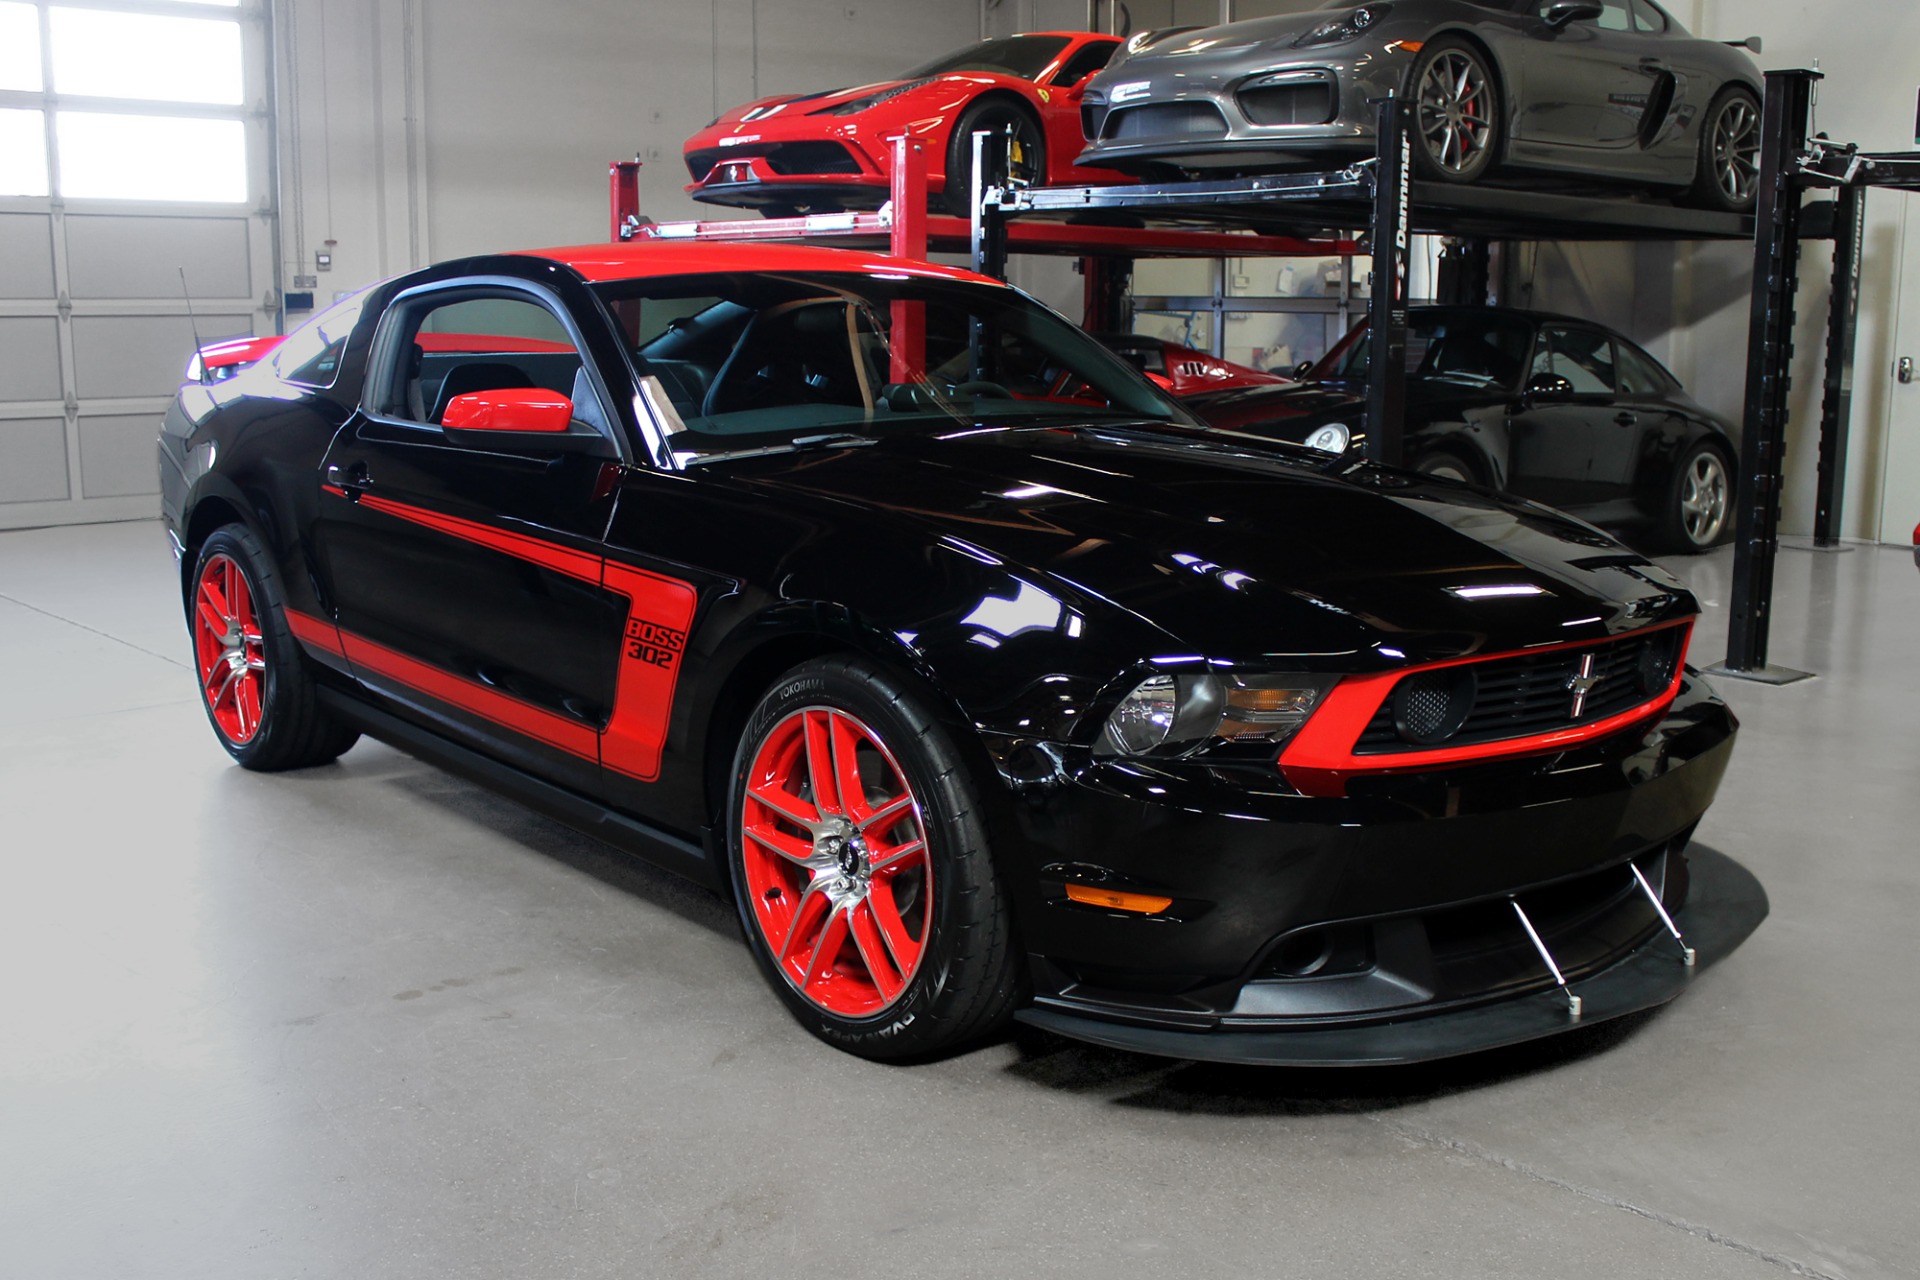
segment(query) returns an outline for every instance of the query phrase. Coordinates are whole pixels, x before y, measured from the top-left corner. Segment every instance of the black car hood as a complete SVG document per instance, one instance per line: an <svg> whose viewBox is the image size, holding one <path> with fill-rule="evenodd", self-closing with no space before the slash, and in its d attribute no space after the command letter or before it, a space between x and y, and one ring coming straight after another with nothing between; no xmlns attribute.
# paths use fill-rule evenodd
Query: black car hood
<svg viewBox="0 0 1920 1280"><path fill-rule="evenodd" d="M1292 658L1308 668L1357 670L1604 635L1695 612L1694 600L1670 574L1591 527L1532 504L1509 501L1442 481L1370 466L1330 476L1325 455L1246 444L1214 433L1147 427L981 431L955 438L899 437L868 445L719 464L747 484L865 509L1075 597L1090 615L1117 608L1158 632L1171 650L1255 665ZM1475 587L1525 593L1483 595Z"/></svg>

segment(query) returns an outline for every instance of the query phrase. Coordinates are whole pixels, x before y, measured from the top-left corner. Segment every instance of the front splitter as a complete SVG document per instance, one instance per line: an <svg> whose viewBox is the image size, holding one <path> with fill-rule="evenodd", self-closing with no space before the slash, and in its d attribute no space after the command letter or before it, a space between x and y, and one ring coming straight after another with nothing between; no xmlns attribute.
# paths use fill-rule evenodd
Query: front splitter
<svg viewBox="0 0 1920 1280"><path fill-rule="evenodd" d="M1521 1043L1597 1024L1671 1002L1708 968L1731 953L1762 923L1770 908L1763 888L1751 874L1724 855L1694 843L1688 850L1692 881L1688 904L1674 919L1697 956L1693 966L1683 964L1680 947L1664 931L1612 965L1571 984L1583 1007L1579 1017L1571 1017L1565 995L1556 987L1476 1006L1402 1018L1293 1027L1229 1025L1200 1030L1115 1022L1051 1005L1034 1005L1015 1014L1019 1021L1036 1028L1106 1047L1185 1060L1254 1065L1348 1067L1395 1065L1435 1060Z"/></svg>

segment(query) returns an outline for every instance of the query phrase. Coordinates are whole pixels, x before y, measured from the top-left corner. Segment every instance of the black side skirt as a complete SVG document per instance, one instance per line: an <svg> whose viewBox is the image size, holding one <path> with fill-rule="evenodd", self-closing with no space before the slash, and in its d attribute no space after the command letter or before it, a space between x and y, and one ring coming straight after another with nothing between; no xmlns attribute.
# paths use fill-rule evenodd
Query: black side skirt
<svg viewBox="0 0 1920 1280"><path fill-rule="evenodd" d="M717 891L724 888L714 860L699 843L612 810L598 802L514 768L375 707L341 690L324 686L317 691L325 706L369 735L417 757L506 794L530 808L615 847L637 855L669 871Z"/></svg>

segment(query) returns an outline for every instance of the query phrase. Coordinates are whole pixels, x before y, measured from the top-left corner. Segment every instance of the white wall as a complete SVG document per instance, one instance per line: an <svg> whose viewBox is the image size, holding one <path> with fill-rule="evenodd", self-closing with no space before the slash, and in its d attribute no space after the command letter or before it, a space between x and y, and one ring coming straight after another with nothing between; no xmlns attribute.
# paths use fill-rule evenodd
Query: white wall
<svg viewBox="0 0 1920 1280"><path fill-rule="evenodd" d="M640 155L642 211L657 219L748 215L696 204L683 195L682 141L723 109L759 95L876 80L978 36L979 14L971 0L709 0L705 3L488 0L276 0L282 51L285 252L288 274L313 272L313 253L334 238L334 270L320 277L319 299L426 263L478 252L605 240L607 233L607 164Z"/></svg>
<svg viewBox="0 0 1920 1280"><path fill-rule="evenodd" d="M1539 246L1531 296L1510 300L1597 318L1644 341L1705 404L1737 420L1741 413L1752 260L1749 244ZM1920 353L1920 197L1881 192L1869 194L1844 534L1906 542L1920 516L1920 386L1897 387L1890 376L1895 355ZM1909 0L1860 0L1844 20L1833 4L1797 0L1683 0L1670 6L1694 33L1711 38L1764 37L1763 69L1818 66L1828 76L1820 89L1815 128L1872 150L1908 149L1920 68L1911 52L1920 42L1920 7ZM1783 532L1807 534L1812 528L1830 245L1810 241L1803 251L1783 508Z"/></svg>

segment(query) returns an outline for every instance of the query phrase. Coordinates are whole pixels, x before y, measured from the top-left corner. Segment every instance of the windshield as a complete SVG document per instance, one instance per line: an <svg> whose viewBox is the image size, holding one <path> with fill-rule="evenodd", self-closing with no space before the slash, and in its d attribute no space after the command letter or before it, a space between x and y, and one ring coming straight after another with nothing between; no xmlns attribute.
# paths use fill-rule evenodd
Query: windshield
<svg viewBox="0 0 1920 1280"><path fill-rule="evenodd" d="M1067 44L1067 38L1059 36L1013 36L985 41L967 47L905 72L900 78L904 80L919 79L952 72L978 71L1003 74L1030 80L1035 79L1055 60Z"/></svg>
<svg viewBox="0 0 1920 1280"><path fill-rule="evenodd" d="M1194 425L1194 420L1136 372L1077 327L1011 289L976 283L843 273L795 275L730 273L614 282L594 286L624 330L643 392L671 434L675 453L697 455L779 445L823 435L951 431L957 427L1154 420Z"/></svg>
<svg viewBox="0 0 1920 1280"><path fill-rule="evenodd" d="M1407 376L1412 381L1465 387L1516 388L1528 361L1532 327L1523 319L1490 311L1476 314L1417 312L1408 318L1406 353ZM1318 380L1347 381L1365 378L1370 344L1364 322L1349 333L1308 376Z"/></svg>

